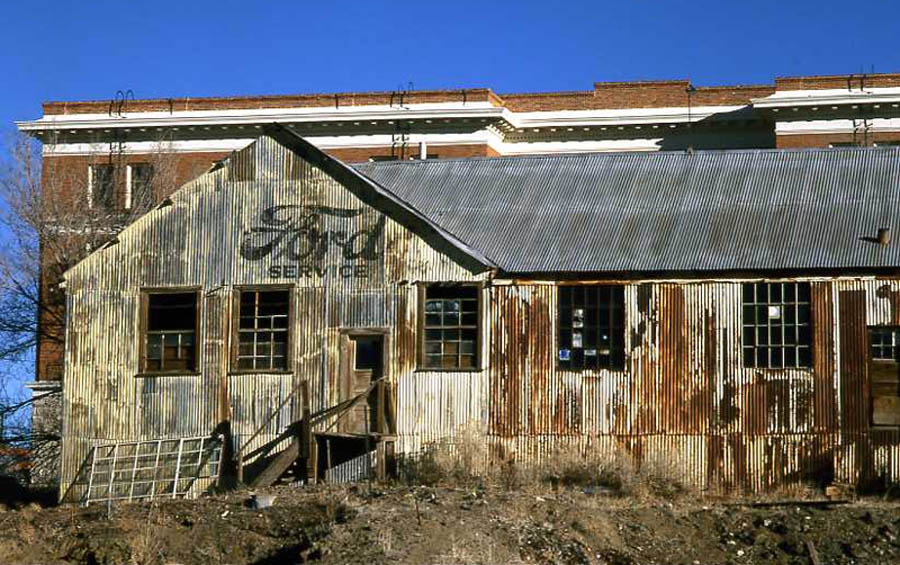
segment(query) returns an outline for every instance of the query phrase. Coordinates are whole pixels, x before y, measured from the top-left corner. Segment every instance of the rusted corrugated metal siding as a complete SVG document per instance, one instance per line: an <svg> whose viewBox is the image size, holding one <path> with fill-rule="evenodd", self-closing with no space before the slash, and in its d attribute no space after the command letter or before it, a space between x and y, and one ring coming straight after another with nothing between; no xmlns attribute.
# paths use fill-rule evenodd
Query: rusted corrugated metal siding
<svg viewBox="0 0 900 565"><path fill-rule="evenodd" d="M562 446L574 445L584 449L626 449L637 459L663 456L673 459L686 475L708 488L760 490L791 482L835 480L854 483L878 478L899 479L897 430L873 429L870 425L866 380L867 326L897 324L896 295L884 287L897 288L897 280L812 280L813 366L809 369L756 369L743 367L741 345L741 282L642 282L625 284L627 361L624 370L563 371L557 368L555 352L555 287L541 283L493 287L489 323L492 332L490 429L504 449L526 460L547 457Z"/></svg>

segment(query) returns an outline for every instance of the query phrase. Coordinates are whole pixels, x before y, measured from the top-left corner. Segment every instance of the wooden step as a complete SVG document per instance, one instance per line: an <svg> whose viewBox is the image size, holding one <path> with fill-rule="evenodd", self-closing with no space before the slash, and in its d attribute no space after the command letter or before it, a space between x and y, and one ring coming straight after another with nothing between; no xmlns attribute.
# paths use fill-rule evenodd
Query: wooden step
<svg viewBox="0 0 900 565"><path fill-rule="evenodd" d="M269 486L276 482L290 467L300 456L302 452L302 444L300 438L295 438L286 449L273 458L266 466L248 485L252 488L259 488Z"/></svg>

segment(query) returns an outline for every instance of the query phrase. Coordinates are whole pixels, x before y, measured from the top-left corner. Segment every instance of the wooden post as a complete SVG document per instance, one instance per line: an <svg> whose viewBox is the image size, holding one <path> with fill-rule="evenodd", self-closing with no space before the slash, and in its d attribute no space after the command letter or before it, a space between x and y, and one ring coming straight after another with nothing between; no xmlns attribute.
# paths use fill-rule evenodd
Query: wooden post
<svg viewBox="0 0 900 565"><path fill-rule="evenodd" d="M302 415L300 427L300 437L301 447L300 451L303 462L303 467L302 471L303 475L302 479L306 482L310 474L309 467L312 452L314 448L312 444L310 413L310 394L308 381L304 380L301 390L301 411Z"/></svg>

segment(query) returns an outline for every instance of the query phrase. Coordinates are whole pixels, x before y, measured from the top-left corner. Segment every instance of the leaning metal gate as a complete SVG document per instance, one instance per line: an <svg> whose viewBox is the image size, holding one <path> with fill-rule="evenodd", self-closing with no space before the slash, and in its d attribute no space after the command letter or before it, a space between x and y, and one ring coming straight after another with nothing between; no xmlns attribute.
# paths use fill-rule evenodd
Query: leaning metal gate
<svg viewBox="0 0 900 565"><path fill-rule="evenodd" d="M94 446L86 458L77 476L62 498L62 502L79 502L86 506L92 503L129 501L162 497L174 498L197 495L195 487L199 481L212 480L218 477L222 451L222 438L204 436L172 439L162 439L117 443Z"/></svg>

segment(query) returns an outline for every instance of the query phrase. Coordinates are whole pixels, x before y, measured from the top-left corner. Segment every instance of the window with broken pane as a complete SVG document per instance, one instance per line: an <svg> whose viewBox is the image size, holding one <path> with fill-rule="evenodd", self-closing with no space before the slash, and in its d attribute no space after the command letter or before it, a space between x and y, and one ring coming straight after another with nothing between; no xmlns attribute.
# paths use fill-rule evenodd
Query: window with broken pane
<svg viewBox="0 0 900 565"><path fill-rule="evenodd" d="M585 369L605 368L620 369L624 367L624 287L620 285L574 285L558 287L558 348L559 352L558 361L560 368L580 370Z"/></svg>
<svg viewBox="0 0 900 565"><path fill-rule="evenodd" d="M770 283L743 283L742 320L743 363L745 367L764 368L808 368L812 366L812 328L809 283L797 282L786 282Z"/></svg>
<svg viewBox="0 0 900 565"><path fill-rule="evenodd" d="M474 369L477 365L479 323L478 314L478 288L473 286L430 286L425 289L424 314L424 368L455 369Z"/></svg>
<svg viewBox="0 0 900 565"><path fill-rule="evenodd" d="M287 370L289 298L289 290L245 290L240 292L240 304L238 338L238 368L244 370Z"/></svg>
<svg viewBox="0 0 900 565"><path fill-rule="evenodd" d="M197 368L196 357L197 295L194 291L182 293L154 293L147 296L144 372L194 372Z"/></svg>

